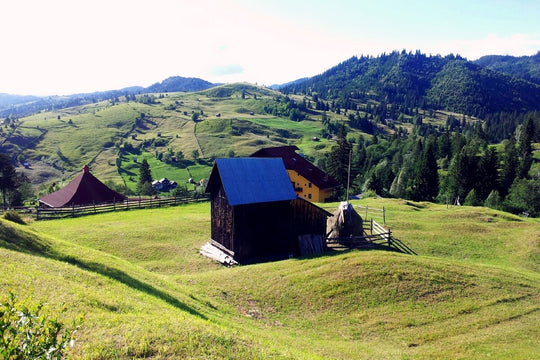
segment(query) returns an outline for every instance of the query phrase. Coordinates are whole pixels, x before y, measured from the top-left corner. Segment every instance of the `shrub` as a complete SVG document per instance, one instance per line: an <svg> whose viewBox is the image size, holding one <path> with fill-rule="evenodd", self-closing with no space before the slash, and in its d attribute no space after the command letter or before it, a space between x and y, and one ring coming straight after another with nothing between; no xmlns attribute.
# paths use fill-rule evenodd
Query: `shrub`
<svg viewBox="0 0 540 360"><path fill-rule="evenodd" d="M478 206L482 205L482 202L478 197L475 190L473 188L468 194L465 199L464 201L464 205L469 206Z"/></svg>
<svg viewBox="0 0 540 360"><path fill-rule="evenodd" d="M26 224L25 222L19 213L15 211L8 211L4 214L3 218L6 220L7 220L20 224L24 225Z"/></svg>
<svg viewBox="0 0 540 360"><path fill-rule="evenodd" d="M369 189L362 193L362 198L376 198L377 196L377 195L376 191L372 189Z"/></svg>
<svg viewBox="0 0 540 360"><path fill-rule="evenodd" d="M484 203L484 205L490 208L494 209L501 210L502 199L498 191L494 190L492 190L486 199Z"/></svg>
<svg viewBox="0 0 540 360"><path fill-rule="evenodd" d="M83 321L81 317L74 323L72 328L66 328L63 322L59 321L57 317L44 312L42 303L29 307L24 304L17 302L14 294L11 291L7 300L0 302L0 344L0 358L5 359L62 359L68 346L72 345L74 340L74 336ZM64 306L62 312L66 311Z"/></svg>

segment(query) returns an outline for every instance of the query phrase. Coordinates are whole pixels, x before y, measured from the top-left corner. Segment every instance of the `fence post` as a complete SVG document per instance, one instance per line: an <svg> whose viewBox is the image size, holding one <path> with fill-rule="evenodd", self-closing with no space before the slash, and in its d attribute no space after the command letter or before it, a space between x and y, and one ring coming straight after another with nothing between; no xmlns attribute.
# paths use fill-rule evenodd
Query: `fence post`
<svg viewBox="0 0 540 360"><path fill-rule="evenodd" d="M373 235L373 220L371 217L370 224L370 234Z"/></svg>
<svg viewBox="0 0 540 360"><path fill-rule="evenodd" d="M383 205L383 225L386 225L385 216L385 208Z"/></svg>
<svg viewBox="0 0 540 360"><path fill-rule="evenodd" d="M391 236L391 231L389 228L388 231L387 238L388 246L391 246L392 245Z"/></svg>

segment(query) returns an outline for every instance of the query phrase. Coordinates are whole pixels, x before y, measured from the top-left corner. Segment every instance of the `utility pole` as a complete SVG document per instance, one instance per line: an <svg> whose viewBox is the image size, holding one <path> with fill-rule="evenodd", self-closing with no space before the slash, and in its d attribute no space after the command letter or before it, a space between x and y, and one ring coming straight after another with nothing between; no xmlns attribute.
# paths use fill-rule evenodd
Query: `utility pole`
<svg viewBox="0 0 540 360"><path fill-rule="evenodd" d="M351 168L352 146L349 153L348 170L347 188L346 193L346 200L348 204L349 202L349 192L350 184Z"/></svg>

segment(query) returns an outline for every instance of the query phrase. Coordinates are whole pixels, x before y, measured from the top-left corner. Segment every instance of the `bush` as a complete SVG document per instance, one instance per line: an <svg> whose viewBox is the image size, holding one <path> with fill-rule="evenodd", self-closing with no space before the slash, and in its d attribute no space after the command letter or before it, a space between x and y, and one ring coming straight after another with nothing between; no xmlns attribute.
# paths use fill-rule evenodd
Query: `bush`
<svg viewBox="0 0 540 360"><path fill-rule="evenodd" d="M375 190L371 189L369 189L362 193L362 198L377 198L377 194Z"/></svg>
<svg viewBox="0 0 540 360"><path fill-rule="evenodd" d="M74 336L83 320L80 317L73 325L73 327L68 329L56 316L45 313L43 308L43 304L40 303L32 307L28 307L22 303L18 303L14 294L11 291L7 300L0 302L0 347L0 358L5 359L62 359L68 346L72 345L74 340ZM64 312L65 308L61 310Z"/></svg>
<svg viewBox="0 0 540 360"><path fill-rule="evenodd" d="M511 187L507 196L503 203L503 210L517 214L523 213L527 213L529 216L536 217L540 216L540 177L534 177L531 179L519 179L515 180Z"/></svg>
<svg viewBox="0 0 540 360"><path fill-rule="evenodd" d="M14 211L8 211L4 214L3 218L6 220L7 220L23 225L27 224L26 223L18 212Z"/></svg>
<svg viewBox="0 0 540 360"><path fill-rule="evenodd" d="M482 205L482 202L478 197L475 190L473 188L468 194L465 199L464 201L464 205L469 206L478 206Z"/></svg>
<svg viewBox="0 0 540 360"><path fill-rule="evenodd" d="M490 208L498 210L501 210L502 199L498 191L494 190L492 190L486 199L484 203L484 205Z"/></svg>

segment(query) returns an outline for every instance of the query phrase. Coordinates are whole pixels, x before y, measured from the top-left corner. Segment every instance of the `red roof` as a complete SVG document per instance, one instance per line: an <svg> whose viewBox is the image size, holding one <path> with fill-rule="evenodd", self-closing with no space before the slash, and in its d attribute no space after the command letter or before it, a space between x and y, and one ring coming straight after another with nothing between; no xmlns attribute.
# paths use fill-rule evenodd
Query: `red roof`
<svg viewBox="0 0 540 360"><path fill-rule="evenodd" d="M127 197L109 188L89 172L88 166L85 166L82 173L79 175L63 188L57 191L45 196L40 199L40 204L51 207L62 207L86 205L103 203L124 201Z"/></svg>
<svg viewBox="0 0 540 360"><path fill-rule="evenodd" d="M261 149L252 154L251 157L278 157L282 158L286 169L295 171L320 189L323 190L338 187L339 183L332 177L314 165L296 152L299 148L295 146L284 146L280 147L274 147Z"/></svg>

